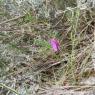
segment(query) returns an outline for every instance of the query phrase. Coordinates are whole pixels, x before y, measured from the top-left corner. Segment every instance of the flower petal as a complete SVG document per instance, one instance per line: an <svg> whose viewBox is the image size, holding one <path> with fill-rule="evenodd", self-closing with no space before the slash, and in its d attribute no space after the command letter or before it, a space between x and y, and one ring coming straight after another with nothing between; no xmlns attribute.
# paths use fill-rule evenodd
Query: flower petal
<svg viewBox="0 0 95 95"><path fill-rule="evenodd" d="M59 42L58 40L53 38L54 39L50 39L50 43L52 48L54 51L55 52L56 52L60 50L60 49L59 45L60 47Z"/></svg>

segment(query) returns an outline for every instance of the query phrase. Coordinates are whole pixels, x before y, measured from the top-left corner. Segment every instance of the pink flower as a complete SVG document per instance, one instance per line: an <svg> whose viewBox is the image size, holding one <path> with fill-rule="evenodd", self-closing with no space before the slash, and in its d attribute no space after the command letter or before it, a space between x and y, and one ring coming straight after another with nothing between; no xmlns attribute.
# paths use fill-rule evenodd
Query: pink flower
<svg viewBox="0 0 95 95"><path fill-rule="evenodd" d="M58 52L60 49L59 45L60 47L59 42L57 39L53 38L54 39L50 39L50 43L52 48L54 52Z"/></svg>

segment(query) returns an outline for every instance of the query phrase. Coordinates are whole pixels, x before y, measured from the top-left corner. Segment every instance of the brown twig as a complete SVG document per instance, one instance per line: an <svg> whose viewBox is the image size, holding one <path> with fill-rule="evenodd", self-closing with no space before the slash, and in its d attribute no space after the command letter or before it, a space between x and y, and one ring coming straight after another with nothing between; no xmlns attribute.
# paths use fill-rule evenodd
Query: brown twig
<svg viewBox="0 0 95 95"><path fill-rule="evenodd" d="M21 15L23 16L20 16L7 20L0 23L0 25L7 23L11 21L16 20L19 18L21 18L25 16L26 15Z"/></svg>
<svg viewBox="0 0 95 95"><path fill-rule="evenodd" d="M36 69L34 69L35 74L41 73L41 72L46 70L52 67L60 64L65 61L65 59L61 59L63 60L53 63L55 62L51 62L43 64L39 64L33 67L35 68L36 66ZM42 65L42 66L41 67L41 65Z"/></svg>

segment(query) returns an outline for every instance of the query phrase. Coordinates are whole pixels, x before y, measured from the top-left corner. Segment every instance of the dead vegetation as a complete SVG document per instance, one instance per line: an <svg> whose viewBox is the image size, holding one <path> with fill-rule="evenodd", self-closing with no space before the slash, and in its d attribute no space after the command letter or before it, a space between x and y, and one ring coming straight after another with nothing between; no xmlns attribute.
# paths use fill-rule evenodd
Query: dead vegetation
<svg viewBox="0 0 95 95"><path fill-rule="evenodd" d="M77 7L73 8L66 8L68 9L62 11L60 15L53 19L41 19L41 20L36 18L36 15L33 10L27 12L23 15L17 16L16 17L8 15L0 6L0 94L3 95L65 95L67 94L62 92L70 91L75 95L74 91L86 91L87 95L91 95L91 92L94 95L94 91L90 89L95 89L95 83L90 85L84 83L84 82L81 81L90 77L95 77L95 72L93 67L92 58L93 49L94 33L93 35L95 24L95 12L94 8L84 9L86 10L81 10ZM51 47L48 41L52 38L56 38L59 40L60 44L60 51L57 53L53 52ZM72 94L68 94L66 95L70 95Z"/></svg>

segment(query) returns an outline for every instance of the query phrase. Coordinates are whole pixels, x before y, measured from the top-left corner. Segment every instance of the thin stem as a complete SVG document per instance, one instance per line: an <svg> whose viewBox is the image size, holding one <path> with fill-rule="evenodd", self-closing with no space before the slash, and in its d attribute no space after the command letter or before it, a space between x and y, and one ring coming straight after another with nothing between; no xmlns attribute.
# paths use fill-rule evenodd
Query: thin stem
<svg viewBox="0 0 95 95"><path fill-rule="evenodd" d="M0 87L4 87L11 91L12 92L17 93L15 94L20 95L16 90L11 88L12 87L9 87L6 85L2 83L0 83Z"/></svg>

